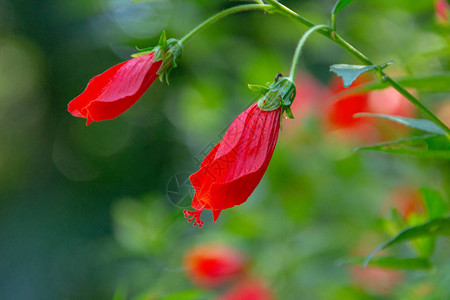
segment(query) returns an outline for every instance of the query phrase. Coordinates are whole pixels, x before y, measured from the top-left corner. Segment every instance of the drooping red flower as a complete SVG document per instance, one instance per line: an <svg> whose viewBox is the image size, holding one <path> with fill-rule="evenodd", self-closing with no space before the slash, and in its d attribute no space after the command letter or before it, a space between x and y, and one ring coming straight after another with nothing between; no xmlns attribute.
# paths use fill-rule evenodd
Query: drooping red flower
<svg viewBox="0 0 450 300"><path fill-rule="evenodd" d="M111 68L101 74L96 76L90 80L84 92L72 100L68 105L68 109L71 114L77 117L82 117L87 119L86 124L88 125L93 121L99 121L112 119L120 115L138 101L139 99L159 75L157 73L163 61L154 62L154 51L147 54L130 59Z"/></svg>
<svg viewBox="0 0 450 300"><path fill-rule="evenodd" d="M283 103L291 104L291 100L295 95L295 86L288 78L284 78L268 87L265 96L240 114L232 123L222 139L209 153L202 162L199 171L190 176L190 180L196 191L192 202L193 212L185 210L184 213L190 223L194 219L194 224L200 227L204 224L200 219L201 212L205 209L212 210L214 222L216 221L221 211L243 203L247 200L261 180L268 166L277 142L280 125Z"/></svg>
<svg viewBox="0 0 450 300"><path fill-rule="evenodd" d="M184 265L188 274L189 278L195 285L206 288L214 288L229 282L246 272L247 260L238 250L229 246L217 244L205 244L194 247L187 252L184 258Z"/></svg>
<svg viewBox="0 0 450 300"><path fill-rule="evenodd" d="M103 73L92 78L89 82L85 90L68 104L68 110L73 116L85 118L87 126L93 121L99 121L113 119L121 114L137 102L158 76L167 80L170 70L177 66L177 62L182 53L182 45L178 40L172 39L167 40L163 31L157 46L146 49L142 53L134 55L134 58L114 66Z"/></svg>

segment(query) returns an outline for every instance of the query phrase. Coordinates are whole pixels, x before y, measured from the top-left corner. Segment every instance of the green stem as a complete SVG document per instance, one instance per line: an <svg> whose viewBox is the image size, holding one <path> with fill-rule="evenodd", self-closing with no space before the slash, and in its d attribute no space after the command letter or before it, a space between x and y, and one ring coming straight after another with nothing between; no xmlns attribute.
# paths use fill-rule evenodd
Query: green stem
<svg viewBox="0 0 450 300"><path fill-rule="evenodd" d="M299 41L294 54L293 60L291 66L290 74L289 78L293 83L294 79L295 73L299 58L300 58L301 52L302 49L304 44L310 35L314 32L323 28L328 28L328 26L326 25L317 25L312 27L307 31L305 32Z"/></svg>
<svg viewBox="0 0 450 300"><path fill-rule="evenodd" d="M267 9L272 7L271 5L265 4L249 4L247 5L241 5L229 8L229 9L224 10L209 18L196 27L182 38L178 41L182 44L189 40L192 36L205 27L219 20L220 19L232 14L239 12L251 10L267 10Z"/></svg>
<svg viewBox="0 0 450 300"><path fill-rule="evenodd" d="M446 132L448 137L450 137L450 129L415 97L379 68L376 71L382 80L386 82L404 96L414 105L427 117ZM321 28L316 31L333 41L360 61L367 65L375 65L372 61L337 34L330 28ZM290 17L299 22L311 28L317 26L317 25L298 14L275 0L264 0L268 3L280 14Z"/></svg>

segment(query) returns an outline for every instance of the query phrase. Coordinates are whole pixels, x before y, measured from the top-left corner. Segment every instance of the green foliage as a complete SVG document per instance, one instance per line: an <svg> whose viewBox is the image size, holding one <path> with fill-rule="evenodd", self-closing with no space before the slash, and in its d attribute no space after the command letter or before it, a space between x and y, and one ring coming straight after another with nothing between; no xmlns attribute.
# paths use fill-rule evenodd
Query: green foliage
<svg viewBox="0 0 450 300"><path fill-rule="evenodd" d="M367 265L381 268L403 270L428 270L432 268L432 265L428 258L419 257L415 258L399 258L392 256L376 256L369 261ZM349 259L344 262L361 265L364 264L366 257L354 257Z"/></svg>
<svg viewBox="0 0 450 300"><path fill-rule="evenodd" d="M417 136L398 139L393 141L385 142L369 146L364 146L356 148L357 151L362 150L380 151L382 152L394 154L403 154L412 155L424 158L433 158L446 160L450 159L450 141L446 136L440 135L425 135L421 136Z"/></svg>
<svg viewBox="0 0 450 300"><path fill-rule="evenodd" d="M410 227L404 230L397 235L393 238L377 247L366 259L364 263L364 267L367 266L370 261L375 254L381 250L396 244L404 241L416 239L421 237L436 236L450 236L450 216L445 218L438 218L419 225Z"/></svg>
<svg viewBox="0 0 450 300"><path fill-rule="evenodd" d="M354 117L373 117L385 119L393 121L406 126L424 131L429 133L441 135L447 134L439 127L434 123L428 120L424 119L416 119L397 116L393 116L381 114L371 113L359 113L354 115Z"/></svg>
<svg viewBox="0 0 450 300"><path fill-rule="evenodd" d="M342 10L348 5L355 0L338 0L335 5L332 11L332 14L335 15L339 13Z"/></svg>
<svg viewBox="0 0 450 300"><path fill-rule="evenodd" d="M368 65L370 66L362 65L356 65L340 64L330 65L330 71L335 73L343 79L343 84L346 88L350 87L354 80L359 76L365 72L375 69L381 69L394 62L389 62L382 65Z"/></svg>
<svg viewBox="0 0 450 300"><path fill-rule="evenodd" d="M428 219L431 220L444 217L448 211L448 205L447 203L439 192L439 191L430 188L422 187L420 190L424 198L425 203L427 211Z"/></svg>

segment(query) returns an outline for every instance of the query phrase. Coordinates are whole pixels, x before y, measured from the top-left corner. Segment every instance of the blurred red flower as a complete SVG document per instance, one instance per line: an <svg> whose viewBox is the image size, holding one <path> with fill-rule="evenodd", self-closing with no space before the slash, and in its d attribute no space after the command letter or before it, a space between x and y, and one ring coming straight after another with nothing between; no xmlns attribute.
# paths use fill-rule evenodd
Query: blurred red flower
<svg viewBox="0 0 450 300"><path fill-rule="evenodd" d="M343 128L355 128L366 121L363 119L353 117L354 114L362 112L368 112L368 93L357 93L348 96L344 96L333 101L328 108L327 113L327 124L330 129ZM334 76L329 85L331 92L335 95L347 89L342 85L342 80ZM368 81L368 77L360 76L351 84L350 89Z"/></svg>
<svg viewBox="0 0 450 300"><path fill-rule="evenodd" d="M360 265L349 265L349 270L352 281L355 286L379 295L390 295L398 284L402 282L404 278L404 272L402 271L381 268L369 265L363 269ZM361 257L362 256L366 256L374 249L375 245L379 243L380 237L369 234L366 234L352 250L351 256Z"/></svg>
<svg viewBox="0 0 450 300"><path fill-rule="evenodd" d="M195 284L201 287L212 288L227 283L236 278L245 272L247 265L246 259L240 252L233 248L228 246L216 244L206 244L204 245L196 246L188 251L184 258L184 265L187 271L190 280Z"/></svg>
<svg viewBox="0 0 450 300"><path fill-rule="evenodd" d="M376 90L368 92L361 92L351 93L351 89L367 82L368 78L364 76L360 76L353 82L352 86L348 89L349 95L339 96L339 93L346 91L340 79L336 78L330 82L330 88L331 92L336 97L325 110L324 123L326 131L338 131L341 136L352 140L357 139L371 142L383 139L395 139L397 131L403 134L407 128L397 124L386 122L380 123L378 119L361 117L356 119L354 115L358 113L375 113L407 117L412 117L415 112L415 107L395 89L390 87L380 90ZM389 130L394 127L397 130Z"/></svg>
<svg viewBox="0 0 450 300"><path fill-rule="evenodd" d="M368 266L364 269L361 268L361 266L352 266L350 270L352 278L356 285L366 290L369 290L378 294L383 295L387 295L392 294L392 290L403 280L404 276L403 272L378 268L379 267Z"/></svg>
<svg viewBox="0 0 450 300"><path fill-rule="evenodd" d="M389 204L395 208L403 218L406 222L412 214L423 214L425 211L423 196L418 189L405 186L401 187L397 187L389 196Z"/></svg>
<svg viewBox="0 0 450 300"><path fill-rule="evenodd" d="M315 77L310 74L305 72L302 72L296 76L295 83L297 91L295 98L291 106L291 110L293 114L294 118L288 122L284 123L280 134L291 138L293 134L298 134L298 130L302 130L305 119L314 115L317 115L317 111L323 106L324 100L329 99L329 92L328 88L322 85Z"/></svg>
<svg viewBox="0 0 450 300"><path fill-rule="evenodd" d="M280 125L281 106L274 110L262 111L256 102L239 115L232 123L222 139L209 153L202 162L199 171L189 177L196 192L192 202L193 212L185 210L184 213L190 223L194 219L194 224L200 227L204 224L200 219L201 212L205 209L211 209L215 222L222 210L241 204L250 196L262 178L267 168L273 153L278 137Z"/></svg>
<svg viewBox="0 0 450 300"><path fill-rule="evenodd" d="M90 80L84 92L72 100L68 105L68 110L73 116L86 118L86 125L88 125L93 121L99 121L112 119L118 116L136 103L154 81L159 75L157 73L163 61L154 62L154 51L149 53L139 56L119 64L96 76Z"/></svg>
<svg viewBox="0 0 450 300"><path fill-rule="evenodd" d="M448 15L450 11L450 4L445 0L435 0L435 13L437 18L439 22L443 24L447 24L448 22Z"/></svg>
<svg viewBox="0 0 450 300"><path fill-rule="evenodd" d="M448 126L450 126L450 99L447 99L443 101L437 106L437 112L436 114L441 121Z"/></svg>
<svg viewBox="0 0 450 300"><path fill-rule="evenodd" d="M260 280L252 279L246 279L238 284L229 291L224 294L217 299L220 300L272 300L276 299L273 293L270 289L265 283Z"/></svg>

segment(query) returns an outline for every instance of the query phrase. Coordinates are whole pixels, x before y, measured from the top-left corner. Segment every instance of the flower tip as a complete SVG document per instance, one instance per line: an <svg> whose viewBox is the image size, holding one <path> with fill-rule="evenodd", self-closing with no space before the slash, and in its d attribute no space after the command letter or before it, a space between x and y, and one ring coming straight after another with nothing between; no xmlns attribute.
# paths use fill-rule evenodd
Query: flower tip
<svg viewBox="0 0 450 300"><path fill-rule="evenodd" d="M86 126L87 126L93 122L94 121L89 114L88 114L86 118Z"/></svg>
<svg viewBox="0 0 450 300"><path fill-rule="evenodd" d="M222 211L218 209L214 209L212 210L213 218L213 222L217 222L216 221L218 218L221 212Z"/></svg>

